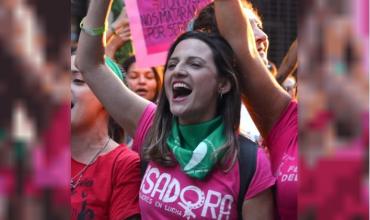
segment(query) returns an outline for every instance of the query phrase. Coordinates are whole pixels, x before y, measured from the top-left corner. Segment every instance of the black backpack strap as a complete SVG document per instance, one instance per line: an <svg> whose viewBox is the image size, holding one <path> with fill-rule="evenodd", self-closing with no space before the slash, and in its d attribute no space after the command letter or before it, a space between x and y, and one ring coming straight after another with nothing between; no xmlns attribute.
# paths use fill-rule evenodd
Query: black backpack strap
<svg viewBox="0 0 370 220"><path fill-rule="evenodd" d="M145 148L144 146L141 147L140 156L140 161L141 177L143 178L147 168L149 161L144 159L144 149L145 151L144 147Z"/></svg>
<svg viewBox="0 0 370 220"><path fill-rule="evenodd" d="M148 165L148 161L143 159L144 158L141 158L140 162L141 174L142 179L143 178L147 167Z"/></svg>
<svg viewBox="0 0 370 220"><path fill-rule="evenodd" d="M140 161L141 177L143 178L146 171L147 167L149 163L149 160L145 159L144 154L145 150L149 147L145 144L148 133L152 132L151 131L151 127L149 127L147 132L140 144L142 145L139 148Z"/></svg>
<svg viewBox="0 0 370 220"><path fill-rule="evenodd" d="M241 135L239 135L239 148L240 146L239 155L239 159L238 157L239 165L240 187L238 199L238 219L242 220L242 208L244 200L244 197L246 193L250 183L254 175L256 169L257 153L258 144L249 139Z"/></svg>

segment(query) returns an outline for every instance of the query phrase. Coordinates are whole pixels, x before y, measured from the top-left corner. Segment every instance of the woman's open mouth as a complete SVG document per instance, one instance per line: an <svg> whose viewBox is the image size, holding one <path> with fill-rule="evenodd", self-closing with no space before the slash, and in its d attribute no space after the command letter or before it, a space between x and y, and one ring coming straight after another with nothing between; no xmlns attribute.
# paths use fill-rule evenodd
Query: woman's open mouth
<svg viewBox="0 0 370 220"><path fill-rule="evenodd" d="M183 98L191 94L192 93L192 89L186 84L182 82L174 82L172 88L173 94L173 98L175 99L179 98Z"/></svg>
<svg viewBox="0 0 370 220"><path fill-rule="evenodd" d="M145 96L148 92L148 90L144 89L138 89L134 91L137 92L135 93L141 96Z"/></svg>

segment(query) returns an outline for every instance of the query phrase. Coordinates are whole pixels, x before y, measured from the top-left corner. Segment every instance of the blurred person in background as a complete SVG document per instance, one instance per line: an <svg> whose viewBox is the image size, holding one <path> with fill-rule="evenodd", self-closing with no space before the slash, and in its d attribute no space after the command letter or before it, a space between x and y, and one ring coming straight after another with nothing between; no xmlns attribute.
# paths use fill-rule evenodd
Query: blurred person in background
<svg viewBox="0 0 370 220"><path fill-rule="evenodd" d="M71 104L71 151L72 155L71 162L71 198L72 214L71 219L135 219L139 219L138 193L141 179L140 176L140 164L138 154L132 151L122 144L116 143L122 139L111 131L119 126L114 123L105 109L90 89L79 71L74 64L76 55L72 55L71 60L72 77L71 84L71 91L72 95ZM112 67L113 63L106 64L115 71L117 71L118 66Z"/></svg>
<svg viewBox="0 0 370 220"><path fill-rule="evenodd" d="M135 56L131 55L124 60L122 64L123 69L126 73L126 77L125 81L130 89L142 97L152 102L156 103L160 90L162 83L162 78L159 72L155 67L145 68L141 68L137 66ZM107 42L105 49L105 54L115 60L115 55L117 51L122 47L130 41L131 35L128 18L124 7L122 9L121 13L118 17L112 24L106 36Z"/></svg>
<svg viewBox="0 0 370 220"><path fill-rule="evenodd" d="M156 103L157 99L159 95L161 86L162 86L162 82L161 77L158 72L154 67L148 68L141 68L137 67L135 56L130 56L123 64L123 68L126 72L126 79L128 88L129 88L137 94L146 99L152 102Z"/></svg>
<svg viewBox="0 0 370 220"><path fill-rule="evenodd" d="M303 8L306 14L302 21L300 55L300 83L300 111L299 116L300 130L300 149L302 174L300 180L300 197L304 203L300 203L300 210L299 217L305 219L314 216L318 219L333 219L338 216L348 219L369 219L368 200L368 180L364 181L364 178L368 178L368 165L369 134L368 125L369 121L368 110L369 106L368 91L368 72L364 69L368 68L368 60L364 62L363 55L368 56L368 9L368 1L339 1L326 0L310 2ZM322 188L331 187L330 192L323 193ZM343 190L343 186L352 190ZM335 203L326 202L335 200ZM360 194L365 192L365 196ZM337 207L342 207L339 211Z"/></svg>
<svg viewBox="0 0 370 220"><path fill-rule="evenodd" d="M1 19L7 31L0 34L2 48L1 61L2 66L6 71L1 75L0 84L6 84L6 86L0 118L4 116L8 119L5 123L0 119L1 128L6 130L6 138L10 138L11 148L7 149L10 153L6 160L6 168L10 173L14 173L8 186L13 189L8 199L9 203L8 219L23 219L27 218L42 219L58 219L69 216L68 209L65 204L69 201L67 180L65 175L69 175L69 128L68 124L69 116L69 96L67 92L70 73L66 74L64 67L57 59L60 48L54 51L55 57L45 52L48 46L44 32L47 27L39 24L39 17L34 13L33 7L22 1L13 1L11 5L5 5L6 13L1 8ZM25 119L21 120L17 119L22 115L20 109L23 109ZM9 181L5 176L5 180L0 173L1 180ZM7 129L11 120L11 130ZM55 164L59 165L57 170Z"/></svg>

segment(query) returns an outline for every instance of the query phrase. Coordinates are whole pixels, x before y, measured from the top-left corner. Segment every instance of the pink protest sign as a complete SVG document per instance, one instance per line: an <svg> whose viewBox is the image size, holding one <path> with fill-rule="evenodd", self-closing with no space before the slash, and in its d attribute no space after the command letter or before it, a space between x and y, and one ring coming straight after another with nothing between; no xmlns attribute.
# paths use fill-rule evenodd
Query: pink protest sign
<svg viewBox="0 0 370 220"><path fill-rule="evenodd" d="M164 65L167 53L167 51L172 43L181 32L185 31L188 23L194 16L197 9L201 9L213 0L131 0L125 1L127 14L130 21L130 27L137 63L138 66L145 67Z"/></svg>

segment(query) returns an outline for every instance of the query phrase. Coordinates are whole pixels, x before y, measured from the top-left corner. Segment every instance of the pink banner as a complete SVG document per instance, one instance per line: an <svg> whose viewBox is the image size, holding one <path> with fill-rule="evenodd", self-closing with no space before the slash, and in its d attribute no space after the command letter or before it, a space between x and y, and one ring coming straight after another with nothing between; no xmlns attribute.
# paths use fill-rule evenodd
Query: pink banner
<svg viewBox="0 0 370 220"><path fill-rule="evenodd" d="M188 23L194 16L196 10L202 8L213 0L131 0L125 1L127 14L130 21L130 29L137 61L137 65L141 67L146 67L164 65L167 53L167 51L172 43L181 32L185 31Z"/></svg>

